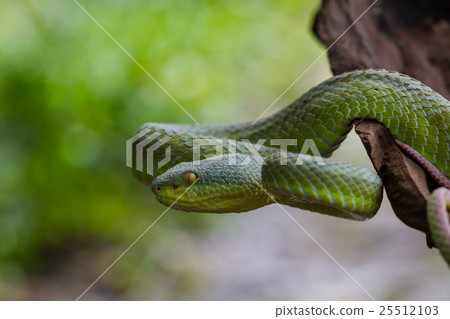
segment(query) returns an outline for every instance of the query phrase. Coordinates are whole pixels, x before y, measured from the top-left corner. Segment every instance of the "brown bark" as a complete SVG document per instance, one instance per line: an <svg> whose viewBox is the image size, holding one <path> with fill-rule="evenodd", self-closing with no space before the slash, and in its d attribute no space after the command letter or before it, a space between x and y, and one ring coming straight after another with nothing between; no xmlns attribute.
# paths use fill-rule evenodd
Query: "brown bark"
<svg viewBox="0 0 450 319"><path fill-rule="evenodd" d="M424 232L427 234L428 243L431 245L431 239L429 238L428 227L426 216L426 201L430 193L430 188L435 188L436 184L420 166L413 160L406 155L399 149L387 128L375 121L368 120L364 120L355 124L355 130L361 139L363 143L375 169L382 180L393 209L399 219L403 221L406 225Z"/></svg>
<svg viewBox="0 0 450 319"><path fill-rule="evenodd" d="M375 68L383 68L404 73L420 80L448 99L450 98L450 0L378 0L346 33L345 31L375 0L324 0L321 8L316 17L314 25L314 31L327 48L332 45L328 52L331 68L334 74L338 74L356 69ZM336 41L344 33L342 37Z"/></svg>
<svg viewBox="0 0 450 319"><path fill-rule="evenodd" d="M314 31L327 48L332 71L335 75L356 69L381 68L402 72L420 80L447 98L450 98L450 2L443 0L398 0L394 1L378 0L351 28L350 26L375 0L324 0L315 20ZM354 128L361 138L375 169L382 179L389 199L396 214L405 224L428 234L428 227L425 214L426 202L431 190L437 187L426 172L398 148L388 130L376 121L360 121ZM427 235L429 246L432 244Z"/></svg>

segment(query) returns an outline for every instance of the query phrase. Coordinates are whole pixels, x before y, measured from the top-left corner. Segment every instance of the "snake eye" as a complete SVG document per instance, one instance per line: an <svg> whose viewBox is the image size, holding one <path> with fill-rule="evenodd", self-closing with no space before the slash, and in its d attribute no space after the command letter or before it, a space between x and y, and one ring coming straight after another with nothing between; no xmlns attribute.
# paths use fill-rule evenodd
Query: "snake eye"
<svg viewBox="0 0 450 319"><path fill-rule="evenodd" d="M183 175L182 180L184 184L190 186L194 184L197 179L197 177L194 173L190 172L188 172Z"/></svg>

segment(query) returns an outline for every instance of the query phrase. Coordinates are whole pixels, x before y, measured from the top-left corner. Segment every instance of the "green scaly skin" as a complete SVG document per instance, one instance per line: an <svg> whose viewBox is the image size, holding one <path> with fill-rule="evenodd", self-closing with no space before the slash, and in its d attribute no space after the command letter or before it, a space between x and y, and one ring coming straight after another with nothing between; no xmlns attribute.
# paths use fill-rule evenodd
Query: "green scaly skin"
<svg viewBox="0 0 450 319"><path fill-rule="evenodd" d="M267 158L266 165L262 166L254 160L245 165L240 165L248 156L241 154L237 154L237 165L230 165L228 155L222 155L203 160L199 164L191 162L184 162L177 165L156 178L152 185L152 189L161 203L176 209L187 211L215 213L243 212L255 209L275 202L318 212L338 217L356 220L363 220L373 217L378 210L382 199L382 183L378 176L369 170L356 166L327 159L324 165L319 164L313 156L301 155L302 165L295 164L299 154L287 154L287 165L280 165L280 154L275 153ZM182 178L185 173L194 173L197 177L196 183L191 186L184 183Z"/></svg>
<svg viewBox="0 0 450 319"><path fill-rule="evenodd" d="M306 139L313 139L321 155L327 158L340 145L352 127L355 120L364 118L376 120L387 127L395 139L399 140L412 147L449 178L450 174L450 102L434 91L417 80L399 73L382 70L361 70L347 73L334 77L311 89L296 101L281 111L253 125L249 123L223 126L202 126L146 123L140 129L149 129L146 137L157 131L162 136L170 136L171 160L168 165L156 169L153 176L135 169L133 173L142 182L151 186L160 202L175 209L200 212L241 212L251 210L277 201L285 204L335 216L353 219L366 219L376 214L381 200L382 186L378 177L369 171L326 159L326 165L320 166L310 157L306 156L303 165L294 165L297 155ZM279 165L278 156L279 149L266 145L259 149L267 164L262 167L257 163L241 166L227 166L224 156L213 162L206 160L195 166L191 163L193 140L206 138L248 140L255 144L260 139L297 139L297 146L289 146L288 165ZM195 185L185 185L181 177L187 172L194 172L198 177ZM202 146L202 156L215 155L215 146ZM236 152L244 156L250 153L242 142L236 144ZM155 150L153 159L164 158L165 147ZM432 230L442 235L442 230L431 223ZM230 152L229 146L225 143L224 154ZM145 153L142 162L148 163Z"/></svg>
<svg viewBox="0 0 450 319"><path fill-rule="evenodd" d="M440 251L441 254L449 266L450 264L450 225L448 213L450 210L450 191L447 189L442 187L435 190L431 195L427 201L427 217L433 241L435 245Z"/></svg>

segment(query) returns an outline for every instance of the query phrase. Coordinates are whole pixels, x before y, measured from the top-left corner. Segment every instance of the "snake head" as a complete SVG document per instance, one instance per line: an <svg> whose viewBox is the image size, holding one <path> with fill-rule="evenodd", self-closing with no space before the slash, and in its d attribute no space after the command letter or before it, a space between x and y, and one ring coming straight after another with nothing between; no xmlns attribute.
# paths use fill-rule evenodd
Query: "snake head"
<svg viewBox="0 0 450 319"><path fill-rule="evenodd" d="M221 213L232 212L240 212L252 210L270 203L269 197L261 187L261 167L253 161L245 165L230 164L229 155L220 155L211 158L195 162L182 162L169 169L154 180L151 187L158 201L165 205L178 210L197 212ZM238 155L237 163L242 163L242 155Z"/></svg>

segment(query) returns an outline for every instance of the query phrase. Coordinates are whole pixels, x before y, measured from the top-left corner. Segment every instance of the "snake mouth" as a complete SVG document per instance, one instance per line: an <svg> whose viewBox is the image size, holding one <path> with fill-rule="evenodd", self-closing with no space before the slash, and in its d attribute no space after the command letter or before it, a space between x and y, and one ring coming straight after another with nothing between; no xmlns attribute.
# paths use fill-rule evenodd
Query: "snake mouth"
<svg viewBox="0 0 450 319"><path fill-rule="evenodd" d="M162 204L173 209L189 212L208 213L219 213L242 212L257 208L258 207L252 207L248 209L243 209L239 204L242 200L243 196L237 194L225 196L217 193L204 194L201 196L189 195L181 193L183 194L173 196L169 196L166 194L162 194L155 197Z"/></svg>
<svg viewBox="0 0 450 319"><path fill-rule="evenodd" d="M181 193L180 195L174 194L174 196L162 195L158 195L156 196L157 200L164 204L165 203L197 203L208 202L216 199L222 197L216 194L211 194L207 196L186 196L185 194Z"/></svg>
<svg viewBox="0 0 450 319"><path fill-rule="evenodd" d="M210 213L217 212L218 208L215 203L210 196L209 199L201 198L196 198L195 200L191 197L192 198L181 197L157 196L156 198L159 202L165 206L176 210L180 210L190 212L206 212Z"/></svg>
<svg viewBox="0 0 450 319"><path fill-rule="evenodd" d="M175 207L178 203L183 204L194 204L200 206L201 204L206 205L214 205L214 201L232 200L238 198L241 194L233 192L227 193L226 195L220 192L220 186L216 185L208 185L211 187L197 186L190 186L170 184L152 184L152 189L158 201L165 205L170 205L176 202Z"/></svg>

